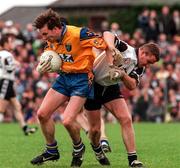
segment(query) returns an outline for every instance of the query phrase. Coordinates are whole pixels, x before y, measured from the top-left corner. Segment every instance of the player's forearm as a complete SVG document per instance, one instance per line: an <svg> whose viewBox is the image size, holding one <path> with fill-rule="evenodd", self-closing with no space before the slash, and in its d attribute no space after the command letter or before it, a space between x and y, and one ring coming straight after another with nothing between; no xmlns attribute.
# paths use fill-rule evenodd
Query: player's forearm
<svg viewBox="0 0 180 168"><path fill-rule="evenodd" d="M103 37L109 49L111 50L115 48L114 43L115 38L114 34L108 31L106 31L103 33Z"/></svg>
<svg viewBox="0 0 180 168"><path fill-rule="evenodd" d="M103 33L104 42L105 41L107 45L106 53L108 62L111 66L113 63L114 59L112 55L113 55L115 47L114 44L114 38L115 38L114 34L110 33L112 32L106 31Z"/></svg>
<svg viewBox="0 0 180 168"><path fill-rule="evenodd" d="M125 74L122 79L121 79L125 86L130 90L131 90L135 89L137 84L136 85L136 80L133 78L132 78L126 74Z"/></svg>

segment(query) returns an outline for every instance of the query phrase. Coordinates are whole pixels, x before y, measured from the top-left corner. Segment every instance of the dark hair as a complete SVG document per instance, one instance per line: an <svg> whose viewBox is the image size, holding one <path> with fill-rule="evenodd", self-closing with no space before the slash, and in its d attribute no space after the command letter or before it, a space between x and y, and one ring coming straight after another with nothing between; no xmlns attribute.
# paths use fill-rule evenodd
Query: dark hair
<svg viewBox="0 0 180 168"><path fill-rule="evenodd" d="M0 46L3 47L5 46L3 45L9 41L9 36L7 35L3 35L0 40Z"/></svg>
<svg viewBox="0 0 180 168"><path fill-rule="evenodd" d="M160 49L158 45L156 43L150 42L151 43L147 43L140 47L141 48L146 48L151 54L155 56L157 61L159 61L160 57Z"/></svg>
<svg viewBox="0 0 180 168"><path fill-rule="evenodd" d="M56 27L61 28L61 23L59 14L50 8L51 9L49 9L42 13L38 16L37 17L34 21L33 25L36 29L40 29L46 25L47 24L48 29L52 30L52 29Z"/></svg>

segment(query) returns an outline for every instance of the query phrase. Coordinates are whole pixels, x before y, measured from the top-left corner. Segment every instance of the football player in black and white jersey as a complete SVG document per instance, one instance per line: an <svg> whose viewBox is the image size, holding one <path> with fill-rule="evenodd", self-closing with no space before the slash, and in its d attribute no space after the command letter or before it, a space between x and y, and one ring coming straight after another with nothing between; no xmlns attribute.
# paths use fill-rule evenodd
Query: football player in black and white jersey
<svg viewBox="0 0 180 168"><path fill-rule="evenodd" d="M13 109L14 115L18 121L25 135L28 135L36 132L37 128L30 128L26 123L23 116L21 109L21 105L19 101L17 100L16 95L14 88L15 75L16 61L13 56L10 52L14 47L15 38L13 36L5 35L6 36L2 36L0 40L0 45L2 50L0 52L0 113L3 117L3 115L6 111L8 107L9 103L13 106Z"/></svg>
<svg viewBox="0 0 180 168"><path fill-rule="evenodd" d="M119 39L113 34L110 32L104 32L104 38L110 50L115 53L114 57L110 57L106 56L104 52L100 53L97 57L94 63L95 83L94 85L95 97L94 99L88 99L85 104L85 107L90 124L89 136L94 144L98 144L100 139L100 109L103 104L110 112L114 115L121 126L122 137L125 145L128 156L129 167L134 167L143 168L143 163L138 160L136 151L135 142L135 138L131 114L128 109L128 107L123 96L120 91L118 83L121 82L130 90L134 89L138 84L146 66L148 66L158 61L160 52L158 46L154 43L148 43L144 45L137 49L134 48Z"/></svg>

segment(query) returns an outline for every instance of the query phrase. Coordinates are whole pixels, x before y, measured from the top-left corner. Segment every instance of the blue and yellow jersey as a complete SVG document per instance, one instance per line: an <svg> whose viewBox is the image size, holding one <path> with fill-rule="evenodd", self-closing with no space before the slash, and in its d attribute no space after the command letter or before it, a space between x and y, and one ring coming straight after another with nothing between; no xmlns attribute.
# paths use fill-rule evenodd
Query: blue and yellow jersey
<svg viewBox="0 0 180 168"><path fill-rule="evenodd" d="M92 47L98 48L103 50L107 48L107 46L102 37L100 37L96 35L87 28L81 28L73 26L65 25L63 27L62 34L60 39L63 39L59 42L55 42L53 43L47 42L48 46L45 50L53 50L59 54L63 61L63 63L61 69L63 72L70 73L87 73L91 72L93 67L93 63L95 58L92 51Z"/></svg>

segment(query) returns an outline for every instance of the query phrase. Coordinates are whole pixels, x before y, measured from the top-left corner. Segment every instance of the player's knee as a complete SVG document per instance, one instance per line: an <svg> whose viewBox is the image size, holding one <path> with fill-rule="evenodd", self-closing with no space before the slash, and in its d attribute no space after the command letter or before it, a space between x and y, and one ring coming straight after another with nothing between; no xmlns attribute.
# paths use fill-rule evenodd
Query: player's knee
<svg viewBox="0 0 180 168"><path fill-rule="evenodd" d="M126 125L127 127L129 124L129 127L132 123L132 117L130 116L124 116L119 118L118 119L118 120L122 126Z"/></svg>
<svg viewBox="0 0 180 168"><path fill-rule="evenodd" d="M64 127L68 128L71 127L72 123L72 121L71 120L67 118L68 119L64 118L62 122L62 125L63 123Z"/></svg>
<svg viewBox="0 0 180 168"><path fill-rule="evenodd" d="M48 121L49 117L50 118L45 112L40 109L39 109L37 113L38 118L40 122L44 122Z"/></svg>

